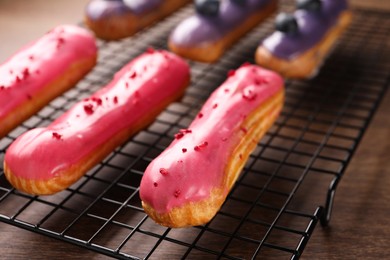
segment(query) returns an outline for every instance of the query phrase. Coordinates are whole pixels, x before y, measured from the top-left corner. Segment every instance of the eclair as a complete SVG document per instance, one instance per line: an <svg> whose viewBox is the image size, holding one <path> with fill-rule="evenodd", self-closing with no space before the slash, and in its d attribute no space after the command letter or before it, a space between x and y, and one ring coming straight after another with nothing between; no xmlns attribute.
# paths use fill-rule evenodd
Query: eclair
<svg viewBox="0 0 390 260"><path fill-rule="evenodd" d="M4 171L7 179L17 190L36 195L48 195L64 190L83 176L86 172L97 164L116 148L142 129L148 126L165 107L182 96L189 82L190 77L188 65L183 59L169 52L149 50L126 65L115 75L112 81L89 97L77 103L70 109L46 127L33 129L18 137L9 147L6 152L4 162Z"/></svg>
<svg viewBox="0 0 390 260"><path fill-rule="evenodd" d="M91 0L87 5L85 9L85 23L95 34L99 38L107 40L118 40L132 35L142 29L160 20L187 4L190 0L147 0L143 1L135 0Z"/></svg>
<svg viewBox="0 0 390 260"><path fill-rule="evenodd" d="M311 78L316 75L320 67L341 35L350 23L352 15L346 0L297 0L297 10L292 14L280 13L276 19L276 31L262 41L256 51L255 57L256 63L262 66L276 71L286 78Z"/></svg>
<svg viewBox="0 0 390 260"><path fill-rule="evenodd" d="M31 116L37 112L53 99L72 87L90 71L95 66L97 57L97 49L94 36L86 30L82 28L70 25L62 25L53 29L40 38L21 49L3 63L0 67L0 138L4 136Z"/></svg>
<svg viewBox="0 0 390 260"><path fill-rule="evenodd" d="M277 0L195 0L196 13L192 16L182 21L171 33L168 41L168 45L171 50L183 57L197 61L206 62L215 62L224 54L226 50L248 32L269 16L274 13L277 7Z"/></svg>
<svg viewBox="0 0 390 260"><path fill-rule="evenodd" d="M211 220L220 208L238 177L244 165L262 137L278 117L282 108L284 99L284 82L278 74L254 65L245 64L235 71L230 71L227 80L212 93L188 128L179 131L170 145L157 157L149 164L144 173L140 186L140 195L145 212L159 224L170 227L184 227L204 224Z"/></svg>

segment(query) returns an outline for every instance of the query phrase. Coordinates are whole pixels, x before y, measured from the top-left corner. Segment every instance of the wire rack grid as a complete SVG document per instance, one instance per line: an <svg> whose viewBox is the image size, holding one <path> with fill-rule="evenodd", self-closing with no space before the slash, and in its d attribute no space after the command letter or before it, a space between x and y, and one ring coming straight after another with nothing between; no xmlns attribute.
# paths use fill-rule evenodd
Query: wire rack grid
<svg viewBox="0 0 390 260"><path fill-rule="evenodd" d="M111 257L127 259L155 259L202 258L241 259L274 257L296 259L300 257L318 221L326 226L330 218L334 193L338 184L389 84L390 74L390 23L387 13L375 10L355 10L354 20L348 31L344 34L316 78L305 81L286 81L286 101L281 115L251 155L241 175L218 214L207 225L181 229L170 229L157 225L144 214L139 197L139 185L144 169L171 141L178 130L187 127L211 92L224 80L228 71L247 61L253 62L253 55L259 41L273 30L273 22L271 18L238 42L215 64L190 62L192 77L191 85L181 101L171 104L150 126L133 137L125 145L119 147L75 184L64 191L52 196L30 196L13 189L6 180L0 167L0 221L86 248ZM78 101L88 96L109 81L115 72L150 46L159 49L167 49L166 41L170 31L182 19L192 13L192 6L188 6L161 22L129 38L115 42L99 42L99 62L95 69L74 88L55 100L0 141L0 160L3 161L6 149L17 136L31 128L47 125ZM291 10L292 6L283 0L280 10Z"/></svg>

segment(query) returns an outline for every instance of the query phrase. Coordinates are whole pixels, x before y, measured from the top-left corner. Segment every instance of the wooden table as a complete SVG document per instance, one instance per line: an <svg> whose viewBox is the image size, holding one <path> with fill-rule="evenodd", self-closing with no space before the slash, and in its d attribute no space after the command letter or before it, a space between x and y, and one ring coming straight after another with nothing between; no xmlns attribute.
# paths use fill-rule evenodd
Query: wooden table
<svg viewBox="0 0 390 260"><path fill-rule="evenodd" d="M390 92L385 97L355 154L337 190L332 219L329 227L325 228L317 226L301 258L305 259L384 259L390 257L390 227L389 223L390 211L390 122L389 118L390 108ZM82 18L83 8L87 0L57 1L32 0L25 1L1 0L0 5L0 62L27 42L38 37L56 24L79 22ZM78 247L8 225L0 223L0 240L1 250L0 259L83 259L87 258L100 259L105 257ZM390 2L379 0L372 1L356 0L352 4L368 7L390 8Z"/></svg>

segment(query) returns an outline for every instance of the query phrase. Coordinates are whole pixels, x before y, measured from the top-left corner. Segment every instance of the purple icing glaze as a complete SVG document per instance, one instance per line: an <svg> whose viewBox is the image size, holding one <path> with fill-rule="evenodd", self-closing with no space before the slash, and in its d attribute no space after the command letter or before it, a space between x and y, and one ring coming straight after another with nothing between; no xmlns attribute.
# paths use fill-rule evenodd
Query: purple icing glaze
<svg viewBox="0 0 390 260"><path fill-rule="evenodd" d="M336 22L341 13L348 8L347 0L322 0L322 7L320 12L312 12L304 10L296 10L294 14L297 20L299 31L297 34L293 35L286 34L282 32L276 31L268 37L262 42L263 46L274 55L283 59L291 59L314 46L323 38L326 33Z"/></svg>
<svg viewBox="0 0 390 260"><path fill-rule="evenodd" d="M196 46L216 41L222 38L227 33L239 25L249 16L270 2L272 0L247 0L247 3L243 6L236 5L230 0L222 0L220 4L219 13L217 16L213 17L204 16L200 14L196 14L182 21L173 31L170 36L170 41L176 45L185 47Z"/></svg>
<svg viewBox="0 0 390 260"><path fill-rule="evenodd" d="M163 0L92 0L87 4L86 9L86 15L92 20L97 20L108 17L113 16L122 15L128 13L132 13L136 15L149 11L157 7L161 4Z"/></svg>

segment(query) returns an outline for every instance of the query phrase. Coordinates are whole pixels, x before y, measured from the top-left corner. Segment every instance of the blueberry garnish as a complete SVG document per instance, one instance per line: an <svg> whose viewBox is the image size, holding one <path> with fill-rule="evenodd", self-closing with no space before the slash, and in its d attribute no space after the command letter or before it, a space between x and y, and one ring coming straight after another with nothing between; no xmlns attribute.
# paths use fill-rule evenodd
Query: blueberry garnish
<svg viewBox="0 0 390 260"><path fill-rule="evenodd" d="M230 0L235 4L241 6L245 6L247 2L247 0Z"/></svg>
<svg viewBox="0 0 390 260"><path fill-rule="evenodd" d="M197 13L207 16L217 16L219 12L219 8L220 2L217 0L196 0L195 3L195 5Z"/></svg>
<svg viewBox="0 0 390 260"><path fill-rule="evenodd" d="M294 15L286 13L281 13L276 16L275 24L276 30L289 34L294 34L298 32L298 24Z"/></svg>
<svg viewBox="0 0 390 260"><path fill-rule="evenodd" d="M296 8L299 9L303 9L309 11L317 11L321 10L322 2L321 0L296 0Z"/></svg>

